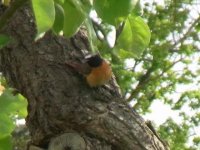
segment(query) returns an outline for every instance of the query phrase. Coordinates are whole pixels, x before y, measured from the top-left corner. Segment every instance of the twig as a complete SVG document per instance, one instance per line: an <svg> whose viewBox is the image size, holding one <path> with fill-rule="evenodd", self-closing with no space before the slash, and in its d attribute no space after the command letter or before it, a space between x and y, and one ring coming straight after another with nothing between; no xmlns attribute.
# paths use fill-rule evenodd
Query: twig
<svg viewBox="0 0 200 150"><path fill-rule="evenodd" d="M123 21L116 30L116 42L119 37L124 28L125 24L125 21Z"/></svg>
<svg viewBox="0 0 200 150"><path fill-rule="evenodd" d="M139 92L144 86L146 84L150 81L158 80L162 75L163 77L163 74L173 67L173 66L182 60L183 60L183 57L181 57L181 58L176 61L175 61L170 65L164 69L162 70L164 71L160 72L162 73L153 78L151 78L151 74L154 70L153 66L149 68L147 72L140 78L139 82L136 87L131 93L131 94L127 99L128 103L129 102L135 97L136 97L136 96Z"/></svg>
<svg viewBox="0 0 200 150"><path fill-rule="evenodd" d="M152 67L150 67L145 74L140 77L139 82L136 87L131 93L129 97L128 96L127 100L129 103L135 96L136 98L136 96L146 83L149 81L151 74L154 70L154 68Z"/></svg>
<svg viewBox="0 0 200 150"><path fill-rule="evenodd" d="M200 22L200 14L199 16L191 25L185 33L184 35L183 33L183 37L179 39L179 40L174 43L170 49L172 49L171 51L173 52L173 48L174 50L175 48L179 43L183 43L184 41L184 39L185 41L188 35L189 35L196 24Z"/></svg>
<svg viewBox="0 0 200 150"><path fill-rule="evenodd" d="M102 24L97 23L95 20L91 19L92 21L93 26L97 37L100 41L104 41L102 40L104 39L105 40L107 35L106 34L104 30L101 25ZM98 30L102 33L104 37L103 36L103 39L101 38L98 33Z"/></svg>

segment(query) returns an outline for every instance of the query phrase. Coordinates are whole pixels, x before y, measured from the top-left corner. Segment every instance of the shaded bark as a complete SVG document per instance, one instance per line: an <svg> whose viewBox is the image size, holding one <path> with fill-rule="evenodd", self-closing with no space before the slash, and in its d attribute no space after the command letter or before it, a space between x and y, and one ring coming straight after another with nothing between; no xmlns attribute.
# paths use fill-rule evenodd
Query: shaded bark
<svg viewBox="0 0 200 150"><path fill-rule="evenodd" d="M142 118L131 108L126 104L120 95L119 88L116 84L113 78L108 85L97 88L90 88L86 83L83 77L67 66L63 63L67 60L79 61L84 58L81 50L89 50L87 35L84 29L80 30L73 38L67 39L53 35L50 31L43 38L35 42L34 37L36 33L36 28L34 22L33 15L30 8L26 6L17 11L13 16L10 21L1 32L13 37L11 43L0 51L0 68L11 86L17 89L23 95L28 99L28 114L26 121L28 127L31 135L31 140L29 149L47 149L49 145L60 145L55 141L61 138L65 142L64 149L70 149L103 150L162 150L167 149L155 134L146 124Z"/></svg>

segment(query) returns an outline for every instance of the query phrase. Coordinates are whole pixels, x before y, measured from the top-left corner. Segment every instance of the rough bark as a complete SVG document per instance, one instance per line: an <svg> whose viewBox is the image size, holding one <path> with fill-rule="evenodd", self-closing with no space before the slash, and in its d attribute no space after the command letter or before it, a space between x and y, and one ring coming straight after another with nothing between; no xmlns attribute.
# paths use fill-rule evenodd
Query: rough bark
<svg viewBox="0 0 200 150"><path fill-rule="evenodd" d="M127 105L121 97L118 88L113 79L108 85L97 88L90 88L85 82L84 77L80 75L63 63L67 60L73 60L78 61L83 58L81 50L89 50L86 32L84 29L77 33L73 38L67 39L48 33L41 40L34 41L36 29L32 12L30 8L26 6L16 12L1 32L13 37L11 43L0 51L0 68L11 86L16 89L28 99L28 115L26 119L26 123L29 129L32 139L30 143L29 149L47 149L49 145L59 145L59 141L65 141L64 149L97 150L162 150L167 149L163 143L147 125L143 119L131 108Z"/></svg>

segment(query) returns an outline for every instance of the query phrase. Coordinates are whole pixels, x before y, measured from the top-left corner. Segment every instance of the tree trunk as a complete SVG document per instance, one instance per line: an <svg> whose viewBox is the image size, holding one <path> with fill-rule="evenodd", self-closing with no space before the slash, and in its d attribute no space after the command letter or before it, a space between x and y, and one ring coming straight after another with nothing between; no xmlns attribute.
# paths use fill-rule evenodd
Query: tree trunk
<svg viewBox="0 0 200 150"><path fill-rule="evenodd" d="M73 38L67 39L60 36L56 36L49 32L41 39L34 41L36 33L36 28L32 11L30 7L26 5L22 8L18 9L1 32L10 36L12 40L9 45L0 50L0 68L10 85L16 89L28 99L28 115L26 119L26 123L31 135L31 141L28 148L29 150L38 149L62 150L66 149L75 150L163 150L167 149L157 135L148 127L144 121L133 109L128 106L120 96L119 89L113 78L111 82L106 86L95 88L90 88L86 83L84 77L79 74L72 69L65 65L64 61L71 60L78 61L83 59L82 51L89 49L86 31L82 28Z"/></svg>

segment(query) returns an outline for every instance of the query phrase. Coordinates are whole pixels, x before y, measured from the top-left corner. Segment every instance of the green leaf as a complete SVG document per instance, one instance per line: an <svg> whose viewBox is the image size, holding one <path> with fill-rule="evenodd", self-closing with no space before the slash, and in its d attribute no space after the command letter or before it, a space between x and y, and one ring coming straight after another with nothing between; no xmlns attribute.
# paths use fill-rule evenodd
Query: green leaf
<svg viewBox="0 0 200 150"><path fill-rule="evenodd" d="M55 2L61 5L65 3L63 2L66 0L54 0Z"/></svg>
<svg viewBox="0 0 200 150"><path fill-rule="evenodd" d="M12 142L11 137L9 134L8 136L1 138L0 139L0 150L12 150Z"/></svg>
<svg viewBox="0 0 200 150"><path fill-rule="evenodd" d="M138 0L95 0L94 3L94 7L99 17L103 19L103 21L110 23L108 24L116 25L127 17L130 12L131 14L131 12L135 6Z"/></svg>
<svg viewBox="0 0 200 150"><path fill-rule="evenodd" d="M193 140L193 141L196 145L200 144L200 137L195 137Z"/></svg>
<svg viewBox="0 0 200 150"><path fill-rule="evenodd" d="M88 13L90 11L93 5L93 0L81 0L82 6L84 6L85 9Z"/></svg>
<svg viewBox="0 0 200 150"><path fill-rule="evenodd" d="M9 110L13 107L11 106L12 104L12 103L16 101L16 98L10 93L12 92L8 90L4 90L3 94L0 96L0 114L6 114L10 112L10 111L14 111L13 110Z"/></svg>
<svg viewBox="0 0 200 150"><path fill-rule="evenodd" d="M140 0L137 0L137 1L133 10L132 13L136 15L137 16L141 16L143 13L143 8L142 8Z"/></svg>
<svg viewBox="0 0 200 150"><path fill-rule="evenodd" d="M27 116L27 107L28 103L27 105L27 100L20 94L17 95L18 100L15 104L15 105L17 109L16 111L18 112L18 116L24 118Z"/></svg>
<svg viewBox="0 0 200 150"><path fill-rule="evenodd" d="M17 116L21 117L25 117L27 114L26 110L27 104L24 97L23 96L19 94L15 96L13 96L13 91L10 89L6 89L0 97L0 150L11 150L12 147L11 142L10 136L13 131L15 127L14 118Z"/></svg>
<svg viewBox="0 0 200 150"><path fill-rule="evenodd" d="M55 17L55 13L54 2L53 0L32 0L32 4L35 16L37 28L38 32L37 30L37 36L38 36L47 31L53 26L54 21Z"/></svg>
<svg viewBox="0 0 200 150"><path fill-rule="evenodd" d="M0 48L5 47L3 46L7 45L10 40L11 39L7 36L2 34L0 34Z"/></svg>
<svg viewBox="0 0 200 150"><path fill-rule="evenodd" d="M13 130L15 126L13 118L17 115L17 116L21 117L25 117L27 114L26 107L27 109L27 103L25 99L22 95L19 94L13 97L12 90L10 90L6 89L0 97L0 138L2 138L8 135L10 135Z"/></svg>
<svg viewBox="0 0 200 150"><path fill-rule="evenodd" d="M118 53L121 59L123 59L132 58L136 56L130 51L128 51L121 49L119 49Z"/></svg>
<svg viewBox="0 0 200 150"><path fill-rule="evenodd" d="M16 112L15 113L20 110L22 106L24 106L24 104L22 104L21 100L16 96L13 96L12 91L10 90L5 90L1 96L0 97L0 114L5 113L12 113Z"/></svg>
<svg viewBox="0 0 200 150"><path fill-rule="evenodd" d="M64 29L63 27L64 34L66 37L70 37L74 35L78 30L80 26L83 22L85 20L85 16L78 10L77 9L71 1L67 0L66 0L63 5L65 18L64 19Z"/></svg>
<svg viewBox="0 0 200 150"><path fill-rule="evenodd" d="M0 97L0 114L9 114L13 116L16 115L16 114L22 116L20 117L25 117L27 113L26 109L27 105L27 103L25 99L25 97L24 99L21 95L13 96L13 95L11 90L5 90L1 96Z"/></svg>
<svg viewBox="0 0 200 150"><path fill-rule="evenodd" d="M63 29L64 21L64 11L61 5L57 4L55 4L55 10L56 14L54 23L53 27L53 31L56 33L58 33Z"/></svg>
<svg viewBox="0 0 200 150"><path fill-rule="evenodd" d="M124 28L120 36L119 37L118 41L118 45L117 45L119 49L123 49L128 51L132 51L135 56L135 57L139 57L140 55L143 51L148 45L150 41L150 36L151 36L149 27L148 26L143 20L141 17L135 17L130 15L126 21Z"/></svg>
<svg viewBox="0 0 200 150"><path fill-rule="evenodd" d="M13 130L15 126L13 122L9 117L9 114L0 114L0 138L2 138L6 136L10 135Z"/></svg>

